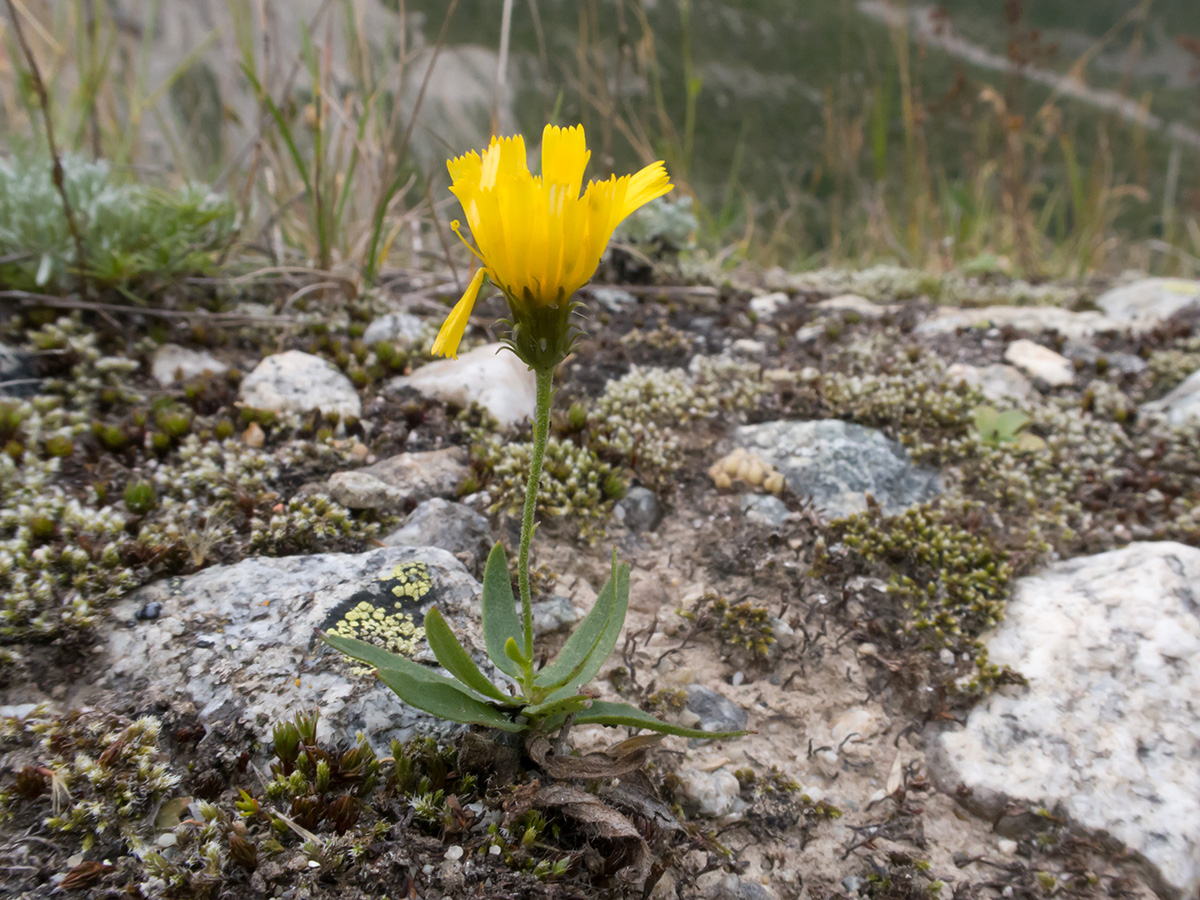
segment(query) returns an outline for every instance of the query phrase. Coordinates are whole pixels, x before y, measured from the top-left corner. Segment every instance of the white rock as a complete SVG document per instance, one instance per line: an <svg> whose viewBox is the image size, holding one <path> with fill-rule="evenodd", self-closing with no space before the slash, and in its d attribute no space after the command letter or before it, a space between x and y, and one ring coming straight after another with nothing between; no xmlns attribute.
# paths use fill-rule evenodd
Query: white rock
<svg viewBox="0 0 1200 900"><path fill-rule="evenodd" d="M1008 400L1024 400L1029 398L1033 389L1029 381L1013 366L998 364L979 367L961 363L954 363L946 369L947 381L962 381L977 389L988 399L994 402L1002 402Z"/></svg>
<svg viewBox="0 0 1200 900"><path fill-rule="evenodd" d="M789 295L781 291L753 297L749 302L749 308L762 320L768 320L773 319L780 309L790 301Z"/></svg>
<svg viewBox="0 0 1200 900"><path fill-rule="evenodd" d="M740 796L740 785L734 774L723 767L712 772L703 772L691 767L685 767L678 770L679 787L685 798L696 810L699 815L720 819L738 816L744 809L746 805Z"/></svg>
<svg viewBox="0 0 1200 900"><path fill-rule="evenodd" d="M534 373L511 352L498 343L481 346L455 359L442 360L423 366L412 375L399 377L389 382L388 389L412 388L427 397L465 407L474 402L482 406L504 426L516 424L533 416L536 396Z"/></svg>
<svg viewBox="0 0 1200 900"><path fill-rule="evenodd" d="M1165 396L1156 401L1145 405L1148 410L1163 414L1172 425L1182 426L1200 419L1200 370L1197 370Z"/></svg>
<svg viewBox="0 0 1200 900"><path fill-rule="evenodd" d="M308 413L315 411L357 417L361 416L361 401L351 381L333 365L321 357L294 350L268 356L243 380L240 391L240 399L246 406L278 412Z"/></svg>
<svg viewBox="0 0 1200 900"><path fill-rule="evenodd" d="M757 358L766 354L766 345L761 341L747 338L743 338L734 341L731 346L732 352L737 355L750 358Z"/></svg>
<svg viewBox="0 0 1200 900"><path fill-rule="evenodd" d="M155 351L151 364L151 374L159 384L165 387L180 381L186 381L204 374L220 375L227 371L228 365L218 360L207 352L190 349L171 343L160 345Z"/></svg>
<svg viewBox="0 0 1200 900"><path fill-rule="evenodd" d="M1200 549L1171 542L1132 544L1123 549L1059 563L1039 574L1018 580L1003 623L985 639L991 663L1010 666L1028 679L1028 686L994 694L971 712L965 727L933 735L930 771L947 792L966 785L979 812L994 821L1008 802L1060 807L1080 826L1109 834L1143 856L1171 890L1191 898L1200 890L1200 705L1200 595Z"/></svg>
<svg viewBox="0 0 1200 900"><path fill-rule="evenodd" d="M798 343L804 344L813 342L819 339L825 332L825 326L815 324L799 328L795 333L795 338Z"/></svg>
<svg viewBox="0 0 1200 900"><path fill-rule="evenodd" d="M1041 306L992 306L975 309L940 308L914 328L914 334L937 334L953 332L961 328L990 327L1011 327L1029 331L1054 330L1071 339L1083 339L1100 332L1120 330L1121 324L1113 321L1102 314L1094 311L1075 312L1057 307Z"/></svg>
<svg viewBox="0 0 1200 900"><path fill-rule="evenodd" d="M1041 379L1051 386L1061 386L1070 384L1074 379L1074 367L1067 358L1033 341L1021 338L1009 345L1005 353L1005 360L1022 370L1030 376Z"/></svg>
<svg viewBox="0 0 1200 900"><path fill-rule="evenodd" d="M856 313L865 318L877 318L894 311L897 307L889 305L877 304L860 295L852 294L844 294L823 300L815 304L816 309L828 312L851 312Z"/></svg>
<svg viewBox="0 0 1200 900"><path fill-rule="evenodd" d="M1192 307L1200 307L1200 281L1171 278L1147 278L1107 291L1096 300L1097 305L1110 319L1129 324L1139 330L1151 328L1180 311Z"/></svg>
<svg viewBox="0 0 1200 900"><path fill-rule="evenodd" d="M385 315L373 320L364 333L362 339L364 343L369 344L390 341L410 346L420 343L428 331L432 332L432 327L419 317L407 312L399 312Z"/></svg>

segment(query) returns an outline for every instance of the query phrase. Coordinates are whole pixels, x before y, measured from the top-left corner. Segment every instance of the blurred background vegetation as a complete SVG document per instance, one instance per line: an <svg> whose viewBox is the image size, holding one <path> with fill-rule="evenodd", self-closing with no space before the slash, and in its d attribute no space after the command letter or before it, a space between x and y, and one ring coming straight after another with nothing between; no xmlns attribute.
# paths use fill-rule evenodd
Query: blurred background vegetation
<svg viewBox="0 0 1200 900"><path fill-rule="evenodd" d="M6 0L0 35L0 114L8 157L0 171L0 279L19 290L66 291L81 274L136 301L163 289L165 276L205 277L251 261L258 271L318 270L330 286L356 293L407 267L445 266L451 251L446 222L457 214L445 189L444 158L484 143L492 130L538 133L546 121L587 125L596 176L661 158L695 206L698 246L720 264L752 263L799 268L889 260L937 272L956 267L1042 278L1135 268L1180 275L1200 273L1200 2L1188 0L949 0L939 5L871 0L132 0ZM47 119L66 173L60 187L51 175ZM64 194L80 220L73 229L54 200Z"/></svg>

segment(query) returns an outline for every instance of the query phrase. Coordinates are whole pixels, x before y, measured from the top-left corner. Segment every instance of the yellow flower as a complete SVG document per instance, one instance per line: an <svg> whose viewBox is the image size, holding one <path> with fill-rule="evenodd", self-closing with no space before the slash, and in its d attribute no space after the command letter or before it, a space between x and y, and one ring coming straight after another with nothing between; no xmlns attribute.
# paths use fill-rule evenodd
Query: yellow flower
<svg viewBox="0 0 1200 900"><path fill-rule="evenodd" d="M572 295L592 277L615 228L633 211L673 189L661 160L633 174L590 183L580 192L589 155L582 126L567 128L547 126L543 134L540 176L528 170L523 136L494 138L482 155L473 151L447 162L452 181L451 189L463 207L476 247L468 246L483 264L446 320L433 345L432 353L454 358L485 274L504 293L514 317L514 349L524 345L517 333L557 328L565 339ZM549 355L542 353L536 363L541 366ZM457 220L452 226L462 239Z"/></svg>

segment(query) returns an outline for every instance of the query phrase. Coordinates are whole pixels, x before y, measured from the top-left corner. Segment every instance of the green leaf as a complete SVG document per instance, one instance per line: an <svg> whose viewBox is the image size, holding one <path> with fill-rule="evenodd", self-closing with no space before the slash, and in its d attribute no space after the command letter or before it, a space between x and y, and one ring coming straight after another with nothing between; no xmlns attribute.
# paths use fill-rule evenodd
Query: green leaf
<svg viewBox="0 0 1200 900"><path fill-rule="evenodd" d="M616 592L617 570L614 551L613 575L603 586L594 605L582 622L568 638L558 655L536 675L535 686L553 691L569 684L574 688L574 681L597 647L613 615Z"/></svg>
<svg viewBox="0 0 1200 900"><path fill-rule="evenodd" d="M453 678L447 677L405 657L394 654L377 646L352 638L322 632L318 632L321 638L327 643L344 654L377 669L387 669L401 672L414 681L430 686L447 686L459 691L469 698L483 702L485 698Z"/></svg>
<svg viewBox="0 0 1200 900"><path fill-rule="evenodd" d="M521 678L521 666L504 651L508 639L516 640L521 634L521 625L516 612L515 603L505 552L501 543L497 542L489 554L484 572L481 607L481 614L485 645L489 657L500 670L515 678Z"/></svg>
<svg viewBox="0 0 1200 900"><path fill-rule="evenodd" d="M509 705L519 705L522 701L504 693L486 677L463 647L437 608L433 606L425 615L424 624L427 640L438 662L457 679L478 693L498 702Z"/></svg>
<svg viewBox="0 0 1200 900"><path fill-rule="evenodd" d="M574 720L575 725L594 724L642 728L661 733L689 738L708 739L725 739L739 737L750 732L745 731L727 732L708 732L686 728L664 722L630 704L619 702L595 701L590 708L577 714Z"/></svg>
<svg viewBox="0 0 1200 900"><path fill-rule="evenodd" d="M609 658L623 629L628 606L629 592L629 566L625 564L617 565L614 552L614 571L610 582L613 586L613 599L611 612L603 631L591 650L576 667L543 702L561 699L564 694L590 682Z"/></svg>
<svg viewBox="0 0 1200 900"><path fill-rule="evenodd" d="M544 719L549 716L572 713L589 708L593 701L589 695L577 694L571 696L548 701L535 705L525 707L520 713L530 718Z"/></svg>
<svg viewBox="0 0 1200 900"><path fill-rule="evenodd" d="M995 429L1002 439L1010 440L1014 438L1018 431L1026 425L1030 420L1028 416L1019 410L1008 410L998 415L995 421Z"/></svg>
<svg viewBox="0 0 1200 900"><path fill-rule="evenodd" d="M421 682L402 671L390 669L378 669L375 674L406 703L438 717L459 723L483 725L511 732L526 731L527 726L516 722L510 717L479 700L474 699L450 685Z"/></svg>

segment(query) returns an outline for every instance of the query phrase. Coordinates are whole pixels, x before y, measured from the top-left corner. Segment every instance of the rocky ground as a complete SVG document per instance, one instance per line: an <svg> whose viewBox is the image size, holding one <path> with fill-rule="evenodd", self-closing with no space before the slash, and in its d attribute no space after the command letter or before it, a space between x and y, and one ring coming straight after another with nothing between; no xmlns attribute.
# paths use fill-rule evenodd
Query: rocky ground
<svg viewBox="0 0 1200 900"><path fill-rule="evenodd" d="M562 368L534 555L537 629L550 646L590 607L616 553L633 566L627 633L595 688L687 725L755 732L738 741L662 740L639 771L559 779L492 735L465 735L399 703L380 683L313 640L313 628L343 627L428 662L421 615L435 602L482 660L477 603L484 556L496 539L514 548L533 380L488 331L500 306L485 304L459 361L431 361L425 352L454 286L422 275L362 302L320 301L275 310L233 293L206 314L88 316L32 307L5 320L0 369L0 572L3 697L0 724L0 897L288 897L1018 898L1200 896L1200 375L1200 283L1155 278L1036 286L989 275L931 277L899 269L663 280L628 260L589 292L588 336ZM578 727L571 742L587 760L620 760L624 735Z"/></svg>

